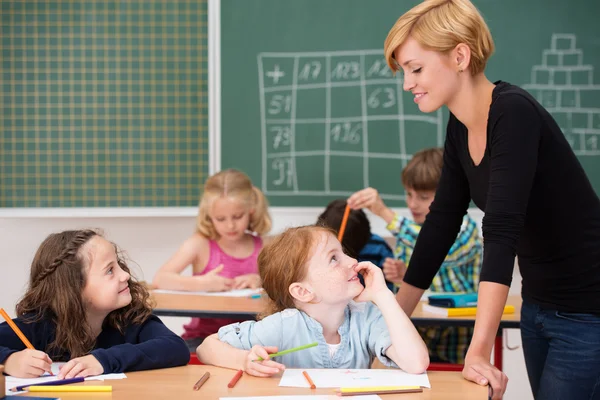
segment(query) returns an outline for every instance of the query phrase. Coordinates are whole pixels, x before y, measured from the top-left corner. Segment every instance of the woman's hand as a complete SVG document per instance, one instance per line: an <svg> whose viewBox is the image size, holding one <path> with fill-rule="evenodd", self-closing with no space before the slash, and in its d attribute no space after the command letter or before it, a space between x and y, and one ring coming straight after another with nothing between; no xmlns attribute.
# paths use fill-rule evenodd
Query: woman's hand
<svg viewBox="0 0 600 400"><path fill-rule="evenodd" d="M491 398L493 400L501 400L507 386L508 378L504 373L495 367L485 358L479 355L470 355L468 352L465 360L465 364L462 373L464 378L480 385L489 385L493 392Z"/></svg>

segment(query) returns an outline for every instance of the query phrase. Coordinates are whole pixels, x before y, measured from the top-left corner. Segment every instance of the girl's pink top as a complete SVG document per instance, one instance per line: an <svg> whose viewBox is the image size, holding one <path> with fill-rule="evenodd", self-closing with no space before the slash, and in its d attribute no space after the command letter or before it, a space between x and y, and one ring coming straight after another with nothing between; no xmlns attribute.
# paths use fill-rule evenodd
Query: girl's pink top
<svg viewBox="0 0 600 400"><path fill-rule="evenodd" d="M202 272L194 275L203 275L223 264L224 267L218 275L229 278L234 278L241 275L254 273L258 273L257 258L263 244L261 237L253 237L254 245L254 250L250 256L243 258L236 258L224 252L214 240L209 240L209 259L206 266ZM184 326L184 332L182 336L185 340L200 337L204 338L210 335L217 332L220 327L239 321L230 319L220 318L192 318L191 322Z"/></svg>

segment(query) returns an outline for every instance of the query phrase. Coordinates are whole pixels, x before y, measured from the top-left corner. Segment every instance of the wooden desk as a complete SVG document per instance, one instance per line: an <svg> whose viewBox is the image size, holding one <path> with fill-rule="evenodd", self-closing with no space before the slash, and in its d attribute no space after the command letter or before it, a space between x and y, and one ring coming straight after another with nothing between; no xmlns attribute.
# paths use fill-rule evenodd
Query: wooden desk
<svg viewBox="0 0 600 400"><path fill-rule="evenodd" d="M153 313L160 316L197 317L254 319L258 313L263 312L266 302L263 297L259 299L177 294L151 293L156 303ZM448 317L437 314L424 312L421 307L425 302L420 302L410 318L416 326L474 326L475 316L461 317ZM500 325L500 329L507 328L519 328L520 318L521 296L509 296L507 304L515 306L515 313L503 315Z"/></svg>
<svg viewBox="0 0 600 400"><path fill-rule="evenodd" d="M59 397L66 400L93 399L101 400L150 399L217 399L221 397L292 395L333 394L333 389L284 388L278 387L280 377L266 378L257 378L244 374L233 389L228 389L227 385L236 371L210 366L198 366L194 365L176 368L126 373L128 379L101 382L91 381L82 384L87 385L112 385L113 393L36 393L37 396L52 397ZM463 379L461 374L457 372L428 372L432 389L426 389L421 393L386 395L381 398L388 400L483 400L487 398L487 388L474 384ZM206 370L212 375L199 391L193 391L193 386Z"/></svg>
<svg viewBox="0 0 600 400"><path fill-rule="evenodd" d="M266 305L266 301L262 298L258 299L234 297L206 296L182 294L175 294L157 293L151 292L151 295L156 304L152 313L161 316L194 317L217 318L248 319L255 319L257 314L263 311Z"/></svg>

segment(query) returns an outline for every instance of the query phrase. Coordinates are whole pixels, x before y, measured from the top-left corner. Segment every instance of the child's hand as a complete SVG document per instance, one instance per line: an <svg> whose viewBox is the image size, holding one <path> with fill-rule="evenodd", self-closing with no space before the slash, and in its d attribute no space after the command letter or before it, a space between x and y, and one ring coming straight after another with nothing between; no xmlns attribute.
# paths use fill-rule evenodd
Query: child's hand
<svg viewBox="0 0 600 400"><path fill-rule="evenodd" d="M269 377L285 370L285 366L269 359L269 354L277 352L277 347L269 346L262 347L264 346L255 345L249 352L244 363L244 371L251 375L259 377ZM254 361L260 358L263 358L263 361Z"/></svg>
<svg viewBox="0 0 600 400"><path fill-rule="evenodd" d="M387 208L385 204L381 198L377 190L369 187L354 193L348 198L347 203L351 209L358 209L367 208L376 215L381 216L381 213Z"/></svg>
<svg viewBox="0 0 600 400"><path fill-rule="evenodd" d="M52 361L47 354L38 350L27 349L11 354L5 361L5 373L11 376L22 378L36 378L42 375L46 372L51 373L51 367Z"/></svg>
<svg viewBox="0 0 600 400"><path fill-rule="evenodd" d="M92 355L85 356L72 359L61 367L57 376L58 379L68 379L76 377L84 377L98 375L102 374L105 371L99 361Z"/></svg>
<svg viewBox="0 0 600 400"><path fill-rule="evenodd" d="M403 261L391 258L386 258L383 264L383 272L385 279L391 282L397 283L401 283L405 274L407 269L406 265Z"/></svg>
<svg viewBox="0 0 600 400"><path fill-rule="evenodd" d="M203 275L195 278L201 279L205 282L208 287L207 290L213 292L219 292L231 290L233 288L234 280L229 278L221 277L223 276L218 275L222 270L224 266L221 264L214 269Z"/></svg>
<svg viewBox="0 0 600 400"><path fill-rule="evenodd" d="M381 269L372 263L367 261L365 261L357 264L354 268L355 272L359 273L364 277L365 288L359 295L354 298L355 301L360 302L373 301L376 295L380 292L384 291L389 292Z"/></svg>
<svg viewBox="0 0 600 400"><path fill-rule="evenodd" d="M241 289L248 288L255 289L260 288L262 283L259 274L246 274L237 277L233 279L234 283L233 284L233 289Z"/></svg>

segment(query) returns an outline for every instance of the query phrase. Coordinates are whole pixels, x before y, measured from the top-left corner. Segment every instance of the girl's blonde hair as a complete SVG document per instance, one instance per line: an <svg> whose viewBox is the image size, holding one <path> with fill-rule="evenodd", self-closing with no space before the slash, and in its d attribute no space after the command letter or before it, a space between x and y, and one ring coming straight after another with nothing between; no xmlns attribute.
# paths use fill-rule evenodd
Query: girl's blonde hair
<svg viewBox="0 0 600 400"><path fill-rule="evenodd" d="M292 283L302 281L307 273L307 263L312 254L315 245L320 238L319 233L335 235L332 230L321 226L302 226L287 229L264 246L258 257L258 266L264 289L269 298L267 309L257 317L260 319L277 312L296 307L289 288Z"/></svg>
<svg viewBox="0 0 600 400"><path fill-rule="evenodd" d="M204 186L204 191L199 206L199 211L197 221L197 232L212 240L218 239L218 235L209 215L211 209L214 201L218 198L224 198L228 197L237 199L253 210L250 219L249 229L261 236L267 233L271 228L271 220L268 210L268 202L265 196L257 187L253 186L248 176L242 172L234 169L227 169L216 174L207 179Z"/></svg>
<svg viewBox="0 0 600 400"><path fill-rule="evenodd" d="M57 326L54 339L46 349L38 349L48 353L54 361L69 361L64 358L67 353L73 359L90 353L96 342L96 337L92 332L87 320L86 306L81 295L87 280L88 257L82 247L96 236L102 236L100 232L93 230L73 230L49 235L42 243L35 254L31 267L30 280L26 293L16 306L17 315L29 323L48 318ZM129 305L113 311L106 317L104 324L114 327L123 333L128 325L144 323L152 314L152 305L148 290L132 276L128 283L132 299ZM118 264L126 273L131 272L117 247L114 243Z"/></svg>
<svg viewBox="0 0 600 400"><path fill-rule="evenodd" d="M401 70L398 61L394 59L394 52L410 37L414 38L423 48L446 54L462 42L470 48L471 56L469 67L471 74L474 75L484 71L487 61L494 51L494 43L488 27L478 10L469 0L425 0L407 12L398 19L390 31L384 43L384 54L387 62L392 71Z"/></svg>

